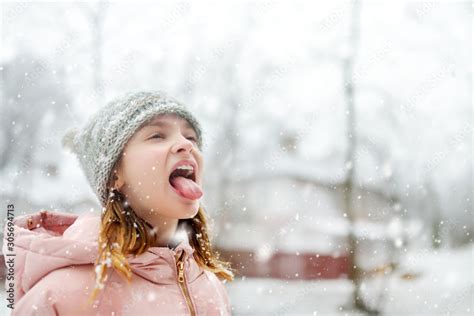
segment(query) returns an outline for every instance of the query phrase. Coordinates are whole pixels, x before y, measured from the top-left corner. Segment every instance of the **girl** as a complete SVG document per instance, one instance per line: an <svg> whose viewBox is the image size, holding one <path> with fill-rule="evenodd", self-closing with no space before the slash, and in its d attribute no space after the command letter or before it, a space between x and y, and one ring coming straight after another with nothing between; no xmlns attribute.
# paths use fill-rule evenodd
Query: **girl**
<svg viewBox="0 0 474 316"><path fill-rule="evenodd" d="M110 103L96 114L81 131L71 131L64 136L63 144L75 153L86 176L103 207L101 216L71 214L46 211L15 218L15 272L14 284L15 294L13 315L126 315L195 314L219 315L232 313L224 284L218 279L233 280L233 273L228 263L220 261L211 246L208 235L206 214L201 204L203 171L202 134L200 125L195 118L182 104L160 92L139 92ZM5 255L10 251L4 242L3 251Z"/></svg>

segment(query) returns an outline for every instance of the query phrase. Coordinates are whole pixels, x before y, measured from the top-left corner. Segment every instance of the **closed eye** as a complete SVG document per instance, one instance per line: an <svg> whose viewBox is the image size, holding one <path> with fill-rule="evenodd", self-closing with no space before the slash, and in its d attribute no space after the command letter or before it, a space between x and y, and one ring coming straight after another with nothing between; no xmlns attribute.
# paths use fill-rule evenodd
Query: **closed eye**
<svg viewBox="0 0 474 316"><path fill-rule="evenodd" d="M197 139L194 137L189 137L186 139L193 141L193 142L197 142Z"/></svg>
<svg viewBox="0 0 474 316"><path fill-rule="evenodd" d="M150 137L151 138L162 138L164 137L160 134L155 134Z"/></svg>
<svg viewBox="0 0 474 316"><path fill-rule="evenodd" d="M164 138L164 136L160 134L155 134L151 136L150 139L159 138ZM187 137L187 139L193 142L197 143L197 138L195 137Z"/></svg>

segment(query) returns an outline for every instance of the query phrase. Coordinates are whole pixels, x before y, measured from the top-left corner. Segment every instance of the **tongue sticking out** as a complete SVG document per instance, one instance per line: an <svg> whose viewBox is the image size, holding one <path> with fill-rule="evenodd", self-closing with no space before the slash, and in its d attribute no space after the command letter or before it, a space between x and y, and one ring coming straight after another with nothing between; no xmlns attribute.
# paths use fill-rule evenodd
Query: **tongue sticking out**
<svg viewBox="0 0 474 316"><path fill-rule="evenodd" d="M197 183L196 183L190 179L180 176L176 176L178 177L173 177L170 181L173 187L177 190L180 195L186 198L193 200L200 198L203 194L201 189Z"/></svg>

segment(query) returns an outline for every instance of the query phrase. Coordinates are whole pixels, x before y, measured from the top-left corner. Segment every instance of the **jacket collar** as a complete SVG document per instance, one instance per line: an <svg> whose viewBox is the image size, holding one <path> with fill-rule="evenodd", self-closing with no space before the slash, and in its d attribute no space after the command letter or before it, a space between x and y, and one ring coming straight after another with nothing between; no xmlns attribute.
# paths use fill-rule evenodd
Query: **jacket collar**
<svg viewBox="0 0 474 316"><path fill-rule="evenodd" d="M144 253L137 256L127 256L132 272L156 284L177 284L177 258L183 256L184 265L187 281L192 282L204 272L194 259L193 256L194 250L190 245L188 239L184 239L173 249L166 247L151 247Z"/></svg>

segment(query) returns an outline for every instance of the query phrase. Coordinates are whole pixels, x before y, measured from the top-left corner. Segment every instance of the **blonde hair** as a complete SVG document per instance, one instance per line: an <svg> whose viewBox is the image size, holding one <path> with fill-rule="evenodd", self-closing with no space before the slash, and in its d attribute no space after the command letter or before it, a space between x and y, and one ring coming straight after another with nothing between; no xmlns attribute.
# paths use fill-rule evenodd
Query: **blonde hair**
<svg viewBox="0 0 474 316"><path fill-rule="evenodd" d="M126 258L128 254L139 255L147 251L156 239L156 235L151 225L137 215L125 201L123 194L114 189L110 194L106 205L102 213L98 244L98 256L95 263L96 285L88 301L94 301L107 280L108 268L113 268L130 283L132 276L131 268ZM221 279L232 281L234 277L234 272L229 263L219 260L219 254L212 248L208 233L208 220L204 209L201 205L196 216L190 219L179 220L178 226L184 224L189 227L188 234L189 242L194 251L193 256L199 266L214 273Z"/></svg>

